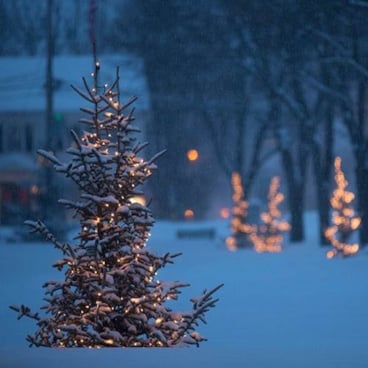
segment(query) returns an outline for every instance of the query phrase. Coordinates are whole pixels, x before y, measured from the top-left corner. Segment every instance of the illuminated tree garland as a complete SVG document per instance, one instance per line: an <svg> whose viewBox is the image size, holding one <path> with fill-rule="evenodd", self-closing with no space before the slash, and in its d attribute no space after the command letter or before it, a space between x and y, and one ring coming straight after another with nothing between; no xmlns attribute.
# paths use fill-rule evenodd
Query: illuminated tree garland
<svg viewBox="0 0 368 368"><path fill-rule="evenodd" d="M45 283L45 316L34 313L24 305L10 307L19 313L18 317L27 316L37 321L38 330L27 338L31 345L50 347L168 347L192 344L197 344L206 339L194 330L200 321L205 321L205 313L216 304L213 294L221 285L191 300L194 307L188 312L175 312L165 306L167 300L178 298L182 288L189 285L181 282L164 282L155 279L159 269L170 263L180 254L157 256L145 249L154 220L148 207L131 199L142 194L138 189L156 168L154 162L163 152L147 161L137 155L148 143L138 143L135 136L139 130L133 124L132 112L124 113L136 98L120 104L119 74L112 85L100 87L97 83L100 65L96 60L92 87L83 78L84 90L73 87L78 94L91 104L93 108L81 108L89 117L80 121L89 128L81 137L72 131L74 143L66 152L72 156L71 161L64 163L47 151L39 150L39 154L54 163L56 170L72 180L80 189L80 201L60 200L63 205L73 210L80 221L80 230L75 245L58 242L42 222L27 221L28 225L45 236L64 256L53 265L60 271L64 270L65 278L61 281L49 281Z"/></svg>
<svg viewBox="0 0 368 368"><path fill-rule="evenodd" d="M261 219L263 224L254 227L254 230L249 235L249 240L253 243L255 251L260 252L280 252L282 249L282 245L283 237L282 232L290 231L291 225L285 220L280 219L282 214L278 207L284 199L284 195L278 191L279 189L280 181L278 177L274 177L271 181L269 189L268 200L268 211L261 214Z"/></svg>
<svg viewBox="0 0 368 368"><path fill-rule="evenodd" d="M232 175L232 179L231 181L233 189L233 194L232 198L234 204L232 212L231 229L232 235L227 238L226 241L227 248L231 251L235 251L240 248L244 248L247 243L247 234L253 231L253 226L246 223L245 221L247 217L248 213L249 204L244 198L244 192L241 180L240 174L235 171Z"/></svg>
<svg viewBox="0 0 368 368"><path fill-rule="evenodd" d="M350 206L355 197L354 193L347 190L348 182L346 179L341 167L341 157L336 157L334 162L335 172L335 180L337 188L334 190L330 200L331 206L333 210L332 217L332 226L326 229L325 235L335 249L329 250L326 255L328 259L339 255L344 257L356 254L359 250L359 245L356 243L349 244L348 241L354 231L358 229L361 223L361 218L355 215L355 210Z"/></svg>

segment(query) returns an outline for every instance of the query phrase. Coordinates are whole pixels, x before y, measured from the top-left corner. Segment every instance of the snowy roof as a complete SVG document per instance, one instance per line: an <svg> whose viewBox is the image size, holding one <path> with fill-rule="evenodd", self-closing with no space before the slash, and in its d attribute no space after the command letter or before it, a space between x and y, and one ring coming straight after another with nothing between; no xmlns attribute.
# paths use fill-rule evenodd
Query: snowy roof
<svg viewBox="0 0 368 368"><path fill-rule="evenodd" d="M37 164L33 156L29 154L14 152L15 153L0 154L0 172L9 171L36 171L38 168Z"/></svg>
<svg viewBox="0 0 368 368"><path fill-rule="evenodd" d="M0 57L0 111L39 111L45 109L45 94L44 89L45 81L46 59L40 56L28 57ZM54 107L56 111L78 111L84 102L71 88L70 85L82 86L82 76L88 79L93 69L93 60L91 55L62 55L54 57L54 77L58 86L54 94ZM127 99L133 95L138 97L136 105L137 109L147 110L149 105L146 83L144 76L142 60L129 54L119 55L102 55L99 59L101 66L101 83L110 83L114 81L117 65L120 69L120 73L122 100Z"/></svg>

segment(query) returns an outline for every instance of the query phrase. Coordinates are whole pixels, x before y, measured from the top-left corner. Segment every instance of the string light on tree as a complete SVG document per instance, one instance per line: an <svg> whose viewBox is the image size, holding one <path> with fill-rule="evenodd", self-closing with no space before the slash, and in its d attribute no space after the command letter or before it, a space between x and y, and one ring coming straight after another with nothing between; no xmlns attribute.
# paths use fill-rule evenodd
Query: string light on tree
<svg viewBox="0 0 368 368"><path fill-rule="evenodd" d="M212 297L221 285L192 299L192 309L186 312L175 312L166 306L166 300L177 299L186 283L156 280L157 273L163 267L172 263L179 254L167 254L159 256L149 251L146 247L154 221L150 210L143 200L142 186L156 168L155 162L164 152L160 152L147 160L139 156L148 143L137 142L137 129L133 124L134 119L130 107L136 98L131 99L125 103L120 102L119 69L113 83L100 88L98 84L100 64L96 61L92 84L83 78L84 89L72 87L92 108L81 108L87 115L80 121L89 129L80 137L72 130L73 145L66 151L72 158L67 162L62 162L50 152L39 150L40 155L53 163L57 171L73 181L80 190L80 199L76 202L65 198L58 201L73 211L80 222L80 231L72 244L59 242L41 221L26 221L32 230L42 233L63 255L53 266L64 273L61 281L49 281L45 283L46 304L42 309L46 314L33 313L27 306L12 306L19 318L26 316L37 321L38 330L27 338L30 345L49 347L171 347L194 344L198 345L206 339L196 331L199 321L205 321L205 313L218 302Z"/></svg>
<svg viewBox="0 0 368 368"><path fill-rule="evenodd" d="M327 258L332 258L336 256L341 256L345 257L355 254L359 251L359 244L355 243L348 243L354 231L358 229L361 223L361 218L355 215L355 211L352 207L352 202L355 197L354 193L347 190L348 184L341 166L341 157L336 157L334 162L335 172L335 178L336 188L331 196L330 203L333 210L332 215L332 225L326 229L325 234L326 237L334 248L326 253Z"/></svg>
<svg viewBox="0 0 368 368"><path fill-rule="evenodd" d="M279 192L280 181L279 177L273 177L270 184L268 196L268 208L267 212L263 212L261 215L262 224L258 226L254 227L254 231L249 234L249 239L253 244L255 251L260 253L265 252L280 252L282 248L283 237L282 233L285 232L290 231L291 227L287 221L281 218L282 214L278 207L284 199L284 195Z"/></svg>
<svg viewBox="0 0 368 368"><path fill-rule="evenodd" d="M244 248L247 244L247 235L254 230L254 226L253 226L245 222L248 214L248 209L249 205L244 196L244 192L243 188L240 174L235 171L232 175L232 179L231 181L233 189L233 195L232 197L234 205L232 211L231 227L231 231L232 235L227 238L226 241L227 248L231 251L234 251L240 248Z"/></svg>

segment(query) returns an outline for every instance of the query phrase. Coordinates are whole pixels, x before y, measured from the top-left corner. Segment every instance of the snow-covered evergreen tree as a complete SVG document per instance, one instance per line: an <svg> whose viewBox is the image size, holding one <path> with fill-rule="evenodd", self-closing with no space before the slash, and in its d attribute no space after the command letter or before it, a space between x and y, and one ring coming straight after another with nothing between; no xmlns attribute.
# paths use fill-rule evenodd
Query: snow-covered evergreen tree
<svg viewBox="0 0 368 368"><path fill-rule="evenodd" d="M233 204L231 224L231 236L226 238L226 243L227 247L230 251L234 251L240 248L246 247L249 243L247 239L249 233L253 231L254 227L246 222L247 220L249 204L246 200L244 195L244 191L242 183L240 174L236 172L233 172L231 182L233 190L232 201L233 199Z"/></svg>
<svg viewBox="0 0 368 368"><path fill-rule="evenodd" d="M126 103L120 103L119 74L111 86L98 84L99 64L96 60L92 84L83 79L84 89L73 87L78 94L91 104L92 108L82 108L88 117L80 121L88 127L81 137L72 131L73 145L66 151L72 158L67 162L61 162L57 157L43 150L38 152L53 163L57 172L62 173L79 187L81 200L75 201L63 199L59 202L74 211L80 222L80 230L74 244L59 242L41 221L27 223L34 231L42 233L63 255L53 266L65 273L62 281L47 281L44 286L46 304L42 307L44 314L34 313L25 305L10 307L19 313L19 318L25 315L36 320L38 328L34 334L27 337L30 345L52 347L169 347L199 343L205 339L195 330L199 321L205 321L205 313L216 304L213 294L221 285L191 300L193 304L192 309L187 312L172 311L164 302L177 298L186 283L161 281L156 278L159 269L172 262L178 254L158 256L147 250L146 245L154 220L148 207L132 201L133 197L144 194L138 189L156 168L154 161L162 152L147 161L138 155L147 144L136 141L137 128L133 124L133 110L126 113L136 98L131 99Z"/></svg>
<svg viewBox="0 0 368 368"><path fill-rule="evenodd" d="M278 207L284 199L284 195L279 192L280 181L279 177L273 177L270 184L268 196L268 210L262 213L261 216L262 223L258 226L254 227L254 231L249 234L249 238L257 252L280 252L282 249L282 245L283 237L282 233L290 230L290 224L285 220L281 218L282 214Z"/></svg>
<svg viewBox="0 0 368 368"><path fill-rule="evenodd" d="M333 210L332 217L332 225L326 229L325 234L326 237L334 248L328 251L326 255L329 258L339 255L344 257L352 255L359 251L359 244L355 243L349 243L349 240L353 232L358 229L361 223L361 218L355 214L352 203L355 197L354 193L347 190L348 182L341 167L341 157L336 157L334 162L335 170L335 179L336 187L330 199L331 206Z"/></svg>

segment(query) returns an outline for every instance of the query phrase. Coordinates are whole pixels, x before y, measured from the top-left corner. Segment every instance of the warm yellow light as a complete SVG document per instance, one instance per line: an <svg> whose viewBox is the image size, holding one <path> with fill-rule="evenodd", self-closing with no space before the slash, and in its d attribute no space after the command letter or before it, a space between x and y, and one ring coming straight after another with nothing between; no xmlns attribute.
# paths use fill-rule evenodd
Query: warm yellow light
<svg viewBox="0 0 368 368"><path fill-rule="evenodd" d="M191 209L186 209L184 212L184 217L187 219L192 219L194 216L194 211Z"/></svg>
<svg viewBox="0 0 368 368"><path fill-rule="evenodd" d="M227 238L226 239L226 244L229 251L235 252L237 249L237 247L236 242L234 237L229 237Z"/></svg>
<svg viewBox="0 0 368 368"><path fill-rule="evenodd" d="M30 189L30 192L34 195L38 194L39 192L39 187L36 185L32 185Z"/></svg>
<svg viewBox="0 0 368 368"><path fill-rule="evenodd" d="M357 253L359 250L359 246L358 244L354 244L352 245L351 245L350 249L350 253L353 254Z"/></svg>
<svg viewBox="0 0 368 368"><path fill-rule="evenodd" d="M199 156L199 154L198 150L194 149L191 149L187 151L187 159L190 161L194 161L198 160Z"/></svg>
<svg viewBox="0 0 368 368"><path fill-rule="evenodd" d="M361 218L360 217L356 217L352 219L351 222L351 226L352 230L354 230L358 229L359 225L360 227L361 222Z"/></svg>
<svg viewBox="0 0 368 368"><path fill-rule="evenodd" d="M221 208L219 212L221 218L226 219L230 217L231 213L230 209L228 208Z"/></svg>
<svg viewBox="0 0 368 368"><path fill-rule="evenodd" d="M133 198L132 196L129 200L130 203L137 203L143 205L141 206L145 206L146 205L146 201L144 197L142 196L134 196Z"/></svg>

